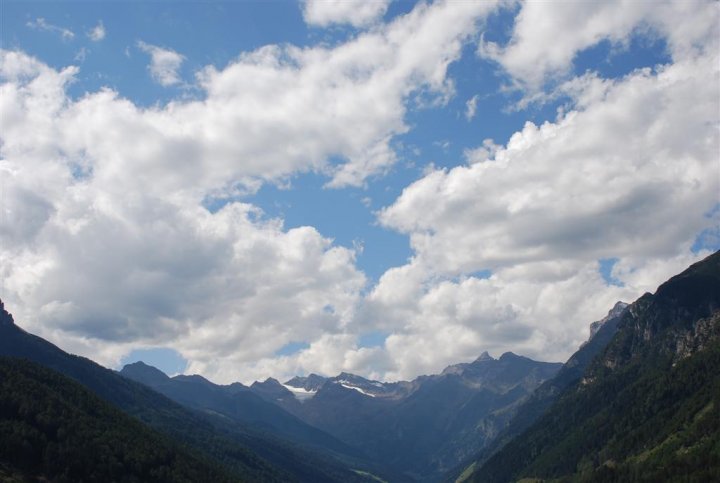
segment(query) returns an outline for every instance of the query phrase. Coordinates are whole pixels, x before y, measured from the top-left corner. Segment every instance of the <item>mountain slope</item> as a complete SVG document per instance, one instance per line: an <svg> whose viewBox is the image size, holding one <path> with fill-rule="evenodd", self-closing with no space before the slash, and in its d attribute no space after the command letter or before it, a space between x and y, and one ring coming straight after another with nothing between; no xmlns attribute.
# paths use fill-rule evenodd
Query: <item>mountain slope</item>
<svg viewBox="0 0 720 483"><path fill-rule="evenodd" d="M630 306L620 319L616 334L610 343L590 364L582 380L568 387L554 405L532 426L491 458L471 476L472 481L491 482L514 481L519 478L564 478L580 481L718 481L720 477L720 251L699 262L660 286L654 295L646 294Z"/></svg>
<svg viewBox="0 0 720 483"><path fill-rule="evenodd" d="M250 389L238 383L231 386L223 386L217 385L199 376L178 376L171 378L155 368L140 362L125 366L120 372L121 375L145 384L180 404L206 412L221 414L234 420L288 439L297 443L352 457L359 457L359 452L324 432L303 422L294 416L250 391Z"/></svg>
<svg viewBox="0 0 720 483"><path fill-rule="evenodd" d="M12 316L4 309L4 305L0 301L0 355L25 358L54 370L79 382L101 398L159 431L184 444L197 448L214 460L229 468L240 478L256 481L282 481L291 476L287 473L276 469L245 446L218 431L208 419L186 409L143 385L127 379L85 358L69 354L41 338L26 332L14 324Z"/></svg>
<svg viewBox="0 0 720 483"><path fill-rule="evenodd" d="M446 476L447 480L454 481L462 474L468 472L481 465L507 443L527 429L545 413L567 388L579 382L582 378L591 361L608 345L616 333L618 324L629 304L618 302L609 312L605 318L591 324L591 338L578 349L561 368L555 376L541 384L519 407L507 426L485 447L477 454Z"/></svg>
<svg viewBox="0 0 720 483"><path fill-rule="evenodd" d="M349 469L335 463L329 464L325 459L277 437L231 420L226 417L193 411L174 402L143 384L133 381L99 365L88 359L68 354L52 344L19 328L0 301L0 355L26 358L57 371L77 381L102 398L157 430L186 445L198 449L211 459L223 465L244 481L309 481L313 482L358 481L366 480Z"/></svg>
<svg viewBox="0 0 720 483"><path fill-rule="evenodd" d="M0 356L0 464L24 479L45 478L55 481L147 481L170 482L193 481L233 481L221 468L211 464L107 403L76 382L56 372L26 360ZM0 474L0 479L4 480L10 476Z"/></svg>

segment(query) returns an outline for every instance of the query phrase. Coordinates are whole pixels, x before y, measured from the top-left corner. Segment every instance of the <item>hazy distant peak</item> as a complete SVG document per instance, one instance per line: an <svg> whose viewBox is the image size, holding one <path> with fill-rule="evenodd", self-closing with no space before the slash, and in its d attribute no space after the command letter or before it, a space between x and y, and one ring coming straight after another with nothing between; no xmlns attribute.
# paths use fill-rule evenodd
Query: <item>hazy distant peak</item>
<svg viewBox="0 0 720 483"><path fill-rule="evenodd" d="M520 356L510 351L503 353L498 360L501 361L513 360L522 359L528 359L523 356Z"/></svg>
<svg viewBox="0 0 720 483"><path fill-rule="evenodd" d="M474 362L492 361L495 360L492 356L491 357L487 351L485 351L477 358L476 358Z"/></svg>
<svg viewBox="0 0 720 483"><path fill-rule="evenodd" d="M161 370L153 366L147 364L142 361L138 361L133 363L125 365L120 372L120 374L130 379L146 384L157 384L167 382L170 378Z"/></svg>
<svg viewBox="0 0 720 483"><path fill-rule="evenodd" d="M178 375L171 378L174 380L186 382L193 382L205 384L214 385L212 382L200 375L195 374L191 375Z"/></svg>
<svg viewBox="0 0 720 483"><path fill-rule="evenodd" d="M289 380L284 383L285 386L289 386L295 388L301 388L307 391L317 391L328 379L313 373L307 376L296 376Z"/></svg>

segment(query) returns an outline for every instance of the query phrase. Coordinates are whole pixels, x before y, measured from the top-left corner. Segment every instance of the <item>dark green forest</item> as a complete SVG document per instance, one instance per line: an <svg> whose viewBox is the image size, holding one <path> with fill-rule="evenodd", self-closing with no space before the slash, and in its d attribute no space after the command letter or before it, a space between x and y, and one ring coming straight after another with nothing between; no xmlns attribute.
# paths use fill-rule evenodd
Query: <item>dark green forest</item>
<svg viewBox="0 0 720 483"><path fill-rule="evenodd" d="M222 469L151 429L107 403L76 382L51 370L25 360L0 356L0 461L2 465L0 476L4 480L31 481L47 479L59 482L125 482L146 481L169 482L211 481L233 481L232 477Z"/></svg>
<svg viewBox="0 0 720 483"><path fill-rule="evenodd" d="M0 354L28 359L61 373L78 382L105 401L174 441L199 452L207 459L224 468L233 476L243 481L274 482L302 481L323 482L367 481L367 478L351 470L349 464L278 437L268 431L243 424L216 413L196 411L182 406L144 385L126 378L85 358L68 354L52 344L19 328L0 302Z"/></svg>
<svg viewBox="0 0 720 483"><path fill-rule="evenodd" d="M608 376L602 383L566 394L530 431L510 443L477 473L475 481L504 482L523 477L552 478L569 481L603 482L608 481L720 481L720 343L670 368L670 361L657 360L653 367L643 367L638 364Z"/></svg>
<svg viewBox="0 0 720 483"><path fill-rule="evenodd" d="M481 482L507 482L525 478L547 480L592 482L659 481L697 482L720 481L720 261L720 253L716 253L663 284L654 295L647 294L636 301L621 319L617 334L600 355L592 361L583 378L566 389L554 405L528 430L511 441L472 474L471 480Z"/></svg>

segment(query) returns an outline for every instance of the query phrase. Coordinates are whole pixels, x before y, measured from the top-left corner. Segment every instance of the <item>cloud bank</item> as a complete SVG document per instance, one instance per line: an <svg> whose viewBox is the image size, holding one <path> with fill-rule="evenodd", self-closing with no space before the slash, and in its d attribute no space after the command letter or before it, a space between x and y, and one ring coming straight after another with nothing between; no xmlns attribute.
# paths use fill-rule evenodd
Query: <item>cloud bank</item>
<svg viewBox="0 0 720 483"><path fill-rule="evenodd" d="M719 159L718 6L714 2L673 3L654 10L641 3L582 4L552 15L531 1L521 6L510 40L504 45L481 44L480 52L497 62L502 74L528 93L567 98L567 104L552 122L526 125L503 144L481 139L465 149L466 162L452 169L430 169L377 215L379 224L409 236L414 255L406 265L390 268L373 287L356 264L354 248L339 246L310 225L287 230L280 219L267 218L257 207L238 200L265 183L281 183L301 172L325 173L329 187L361 186L386 173L398 159L392 141L413 128L406 118L430 96L440 106L454 94L448 68L481 33L483 19L497 7L487 2L442 2L419 6L388 24L379 24L340 45L304 47L270 45L241 55L222 68L209 66L196 73L195 83L203 97L143 108L107 88L74 99L67 92L79 68L56 69L20 51L3 51L0 57L0 169L3 191L0 262L5 303L27 327L65 347L113 366L134 348L172 346L189 360L189 368L221 383L314 371L329 374L345 370L380 378L409 378L488 351L495 355L508 349L545 360L563 360L587 335L587 323L601 317L619 298L629 301L705 254L690 251L697 236L718 226ZM581 51L606 40L619 45L647 32L666 41L672 62L607 80L592 72L570 78L573 59ZM183 54L140 42L151 58L150 73L162 86L178 85ZM601 259L617 258L612 274L623 286L607 284L599 270ZM388 334L383 346L360 347L359 338L368 333ZM565 25L587 25L585 29L566 29L562 47L547 39ZM365 23L377 22L388 4L377 3ZM289 343L308 343L295 354L277 355ZM327 23L348 21L336 11Z"/></svg>

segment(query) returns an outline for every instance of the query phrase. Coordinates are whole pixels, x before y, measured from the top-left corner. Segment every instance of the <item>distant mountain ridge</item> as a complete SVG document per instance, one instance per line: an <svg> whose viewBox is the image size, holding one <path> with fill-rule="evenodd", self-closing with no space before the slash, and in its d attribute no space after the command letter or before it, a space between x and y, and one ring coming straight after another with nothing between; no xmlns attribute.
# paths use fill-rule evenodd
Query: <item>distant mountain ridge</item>
<svg viewBox="0 0 720 483"><path fill-rule="evenodd" d="M314 375L293 378L283 383L271 378L252 384L249 388L239 383L221 387L199 376L177 376L170 378L159 370L140 362L125 366L120 374L149 386L176 401L199 410L216 412L246 423L265 425L282 435L305 445L320 446L351 459L365 455L396 472L397 478L435 479L471 452L491 440L513 413L518 403L558 370L562 364L537 362L509 352L496 359L484 352L474 362L451 365L439 374L420 377L412 381L385 383L345 372L333 377ZM280 408L300 419L295 419Z"/></svg>
<svg viewBox="0 0 720 483"><path fill-rule="evenodd" d="M539 385L557 372L562 364L537 362L509 352L495 360L485 352L472 362L449 366L439 374L419 377L413 380L387 383L370 380L347 372L333 377L325 377L314 374L290 379L283 384L274 379L252 383L250 390L296 415L304 421L363 451L372 458L414 479L433 480L490 441L511 417L517 405Z"/></svg>
<svg viewBox="0 0 720 483"><path fill-rule="evenodd" d="M181 404L203 411L211 411L231 418L239 422L249 424L310 447L317 447L353 457L361 456L358 451L314 427L308 425L289 413L252 392L249 388L239 383L228 386L217 385L198 375L181 375L170 377L159 370L142 362L125 365L119 374L147 385L160 393Z"/></svg>

